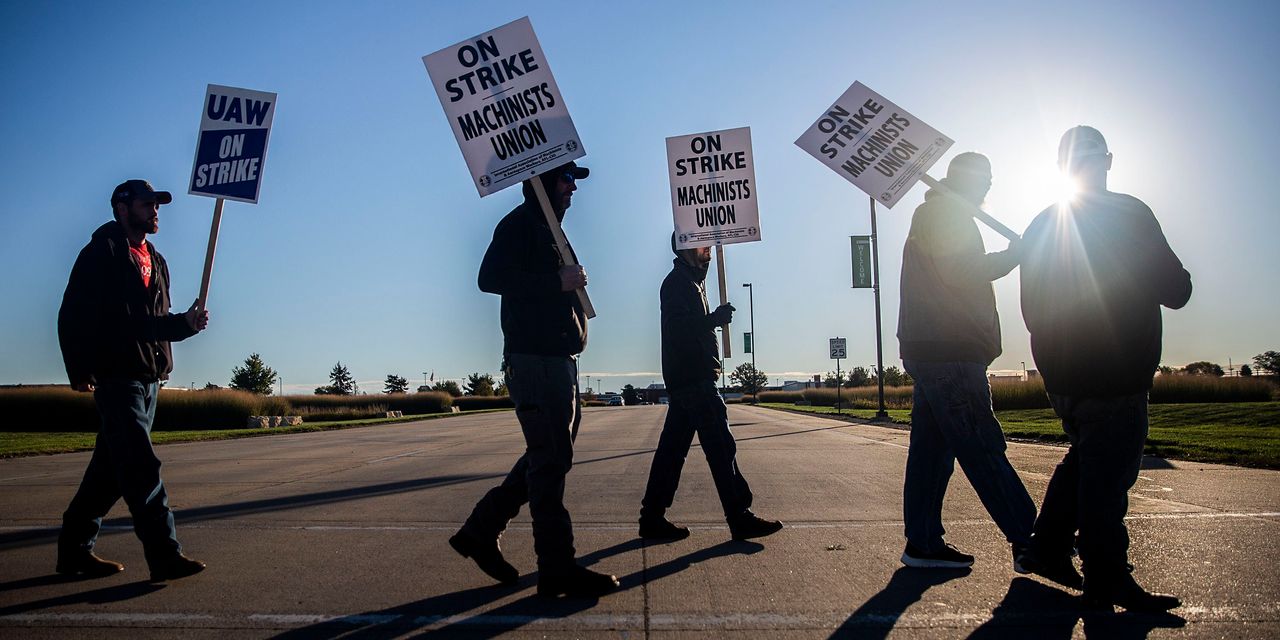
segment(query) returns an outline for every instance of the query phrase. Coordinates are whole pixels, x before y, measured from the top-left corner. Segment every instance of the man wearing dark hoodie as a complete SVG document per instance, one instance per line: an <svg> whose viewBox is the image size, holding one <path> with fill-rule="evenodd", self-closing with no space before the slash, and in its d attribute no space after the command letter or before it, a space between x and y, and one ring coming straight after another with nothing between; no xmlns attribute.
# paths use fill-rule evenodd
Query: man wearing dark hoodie
<svg viewBox="0 0 1280 640"><path fill-rule="evenodd" d="M651 466L639 522L639 533L642 538L658 540L678 540L688 537L689 529L666 520L665 511L672 505L684 462L696 432L709 466L732 538L738 540L767 536L783 528L780 522L762 519L751 511L752 493L736 462L736 445L729 428L726 407L716 387L722 369L715 329L730 322L734 308L726 302L710 313L704 284L712 254L710 247L679 250L673 233L670 246L676 255L673 268L661 284L661 349L663 378L670 399L664 424Z"/></svg>
<svg viewBox="0 0 1280 640"><path fill-rule="evenodd" d="M1134 580L1128 560L1129 537L1123 520L1128 508L1127 493L1137 480L1148 430L1147 395L1160 359L1162 342L1161 306L1177 309L1188 303L1192 289L1190 275L1170 247L1152 210L1136 197L1107 190L1107 175L1114 160L1100 131L1082 125L1066 131L1059 144L1059 167L1077 180L1081 192L1069 201L1049 206L1034 219L1024 235L1026 252L1021 273L1022 310L1034 357L1054 409L1072 445L1052 475L1034 530L1033 557L1044 566L1069 566L1074 533L1079 530L1079 551L1084 573L1084 599L1087 605L1109 609L1116 604L1132 611L1161 612L1181 605L1178 597L1149 593Z"/></svg>
<svg viewBox="0 0 1280 640"><path fill-rule="evenodd" d="M562 264L551 231L529 180L523 185L524 201L499 222L481 265L478 280L480 290L501 296L501 324L504 336L504 374L527 447L504 480L480 500L459 532L448 540L457 553L474 560L482 571L506 585L518 581L518 571L502 557L498 538L525 502L529 504L539 571L537 593L542 596L598 597L620 586L616 576L592 571L576 563L571 518L563 503L566 476L572 466L573 446L581 420L579 401L577 358L587 345L587 318L575 291L587 285L586 271L579 265ZM576 189L576 181L588 177L590 171L571 162L532 179L541 181L558 221L562 221Z"/></svg>
<svg viewBox="0 0 1280 640"><path fill-rule="evenodd" d="M979 230L969 211L983 201L991 185L991 167L985 155L969 152L954 157L942 182L952 193L931 189L914 213L903 255L898 336L905 369L914 379L910 440L904 484L904 516L907 544L900 560L909 567L958 568L971 566L974 559L943 540L942 500L956 460L989 513L1013 548L1014 569L1023 572L1018 562L1030 540L1036 507L1005 454L1006 445L1001 428L993 413L986 368L1002 351L999 321L991 282L1009 273L1019 263L1015 244L1003 252L987 253Z"/></svg>
<svg viewBox="0 0 1280 640"><path fill-rule="evenodd" d="M94 451L77 492L64 514L58 542L57 573L105 576L125 570L122 564L100 558L93 551L103 518L118 500L124 498L133 519L135 533L142 542L152 581L174 580L204 570L205 564L182 555L158 460L150 439L160 384L172 370L171 342L188 338L207 327L208 312L198 312L196 303L186 313L170 314L169 275L166 262L146 236L158 232L158 208L173 201L170 192L156 192L146 180L129 180L116 187L110 200L115 220L98 227L75 261L58 316L59 340L71 386L79 392L92 392L101 420Z"/></svg>

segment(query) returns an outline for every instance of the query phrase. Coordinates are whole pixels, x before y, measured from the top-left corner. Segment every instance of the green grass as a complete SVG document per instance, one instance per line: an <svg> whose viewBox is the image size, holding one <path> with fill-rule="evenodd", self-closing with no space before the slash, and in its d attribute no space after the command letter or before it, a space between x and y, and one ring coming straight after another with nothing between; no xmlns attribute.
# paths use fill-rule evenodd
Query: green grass
<svg viewBox="0 0 1280 640"><path fill-rule="evenodd" d="M169 431L152 431L152 442L157 445L174 443L233 439L335 430L438 419L462 415L471 415L501 411L506 409L482 409L459 414L448 413L405 417L307 423L298 426L263 429L216 429ZM97 432L0 432L0 458L53 454L93 450Z"/></svg>
<svg viewBox="0 0 1280 640"><path fill-rule="evenodd" d="M1244 403L1194 403L1153 405L1149 406L1150 430L1146 447L1146 454L1170 458L1272 469L1280 469L1280 402L1248 402ZM1066 438L1059 421L1050 409L1001 410L996 413L1007 437L1015 439L1066 443ZM764 407L808 413L835 415L835 410L829 407L796 406L788 404L762 403ZM892 410L888 411L894 424L910 425L909 410ZM852 410L843 413L858 418L868 419L874 416L874 411Z"/></svg>

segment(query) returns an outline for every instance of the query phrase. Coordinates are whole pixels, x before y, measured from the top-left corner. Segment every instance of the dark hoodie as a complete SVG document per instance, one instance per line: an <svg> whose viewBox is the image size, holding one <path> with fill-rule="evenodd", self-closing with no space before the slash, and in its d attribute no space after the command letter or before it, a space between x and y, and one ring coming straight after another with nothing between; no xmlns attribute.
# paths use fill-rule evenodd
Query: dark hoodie
<svg viewBox="0 0 1280 640"><path fill-rule="evenodd" d="M904 248L901 278L898 334L901 359L940 362L962 361L989 365L1002 351L1000 325L991 282L1009 273L1017 265L1018 257L1011 250L987 254L977 223L957 198L930 188L914 215Z"/></svg>
<svg viewBox="0 0 1280 640"><path fill-rule="evenodd" d="M180 341L195 334L183 315L170 313L169 274L165 260L152 244L147 241L152 261L151 286L144 286L138 269L130 255L124 228L115 220L99 226L76 259L64 295L58 318L58 333L65 366L72 385L95 384L110 380L154 381L167 379L172 369L171 341Z"/></svg>
<svg viewBox="0 0 1280 640"><path fill-rule="evenodd" d="M721 375L722 365L718 357L718 343L715 332L715 325L709 313L705 287L706 269L692 266L677 256L672 270L664 280L660 289L661 312L661 345L663 378L669 392L692 388L705 381L717 381Z"/></svg>

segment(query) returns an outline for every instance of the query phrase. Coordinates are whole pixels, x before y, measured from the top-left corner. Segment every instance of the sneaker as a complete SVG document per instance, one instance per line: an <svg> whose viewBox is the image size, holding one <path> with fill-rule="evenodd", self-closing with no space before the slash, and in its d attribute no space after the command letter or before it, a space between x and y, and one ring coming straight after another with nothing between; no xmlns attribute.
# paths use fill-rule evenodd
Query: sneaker
<svg viewBox="0 0 1280 640"><path fill-rule="evenodd" d="M1070 556L1063 556L1047 559L1027 548L1014 545L1013 550L1013 567L1015 572L1021 574L1035 574L1060 585L1077 590L1083 589L1083 579L1073 564Z"/></svg>
<svg viewBox="0 0 1280 640"><path fill-rule="evenodd" d="M1084 606L1095 609L1113 610L1113 606L1123 607L1126 611L1144 613L1162 613L1182 605L1180 599L1172 595L1148 592L1126 575L1127 580L1121 579L1117 585L1112 585L1107 588L1093 588L1091 584L1085 587L1082 599Z"/></svg>
<svg viewBox="0 0 1280 640"><path fill-rule="evenodd" d="M465 558L471 558L483 572L502 584L513 584L518 581L519 573L516 568L506 561L501 551L497 540L484 541L460 531L449 539L450 546L460 555Z"/></svg>
<svg viewBox="0 0 1280 640"><path fill-rule="evenodd" d="M151 582L159 582L187 577L203 571L206 567L205 563L187 557L179 553L164 560L152 564L150 568L150 576Z"/></svg>
<svg viewBox="0 0 1280 640"><path fill-rule="evenodd" d="M652 518L641 516L639 523L639 536L644 539L666 541L677 541L689 537L690 531L687 527L675 525L664 517L660 516Z"/></svg>
<svg viewBox="0 0 1280 640"><path fill-rule="evenodd" d="M943 547L938 551L930 553L920 550L908 542L900 559L905 566L916 568L947 568L954 569L971 567L974 562L974 556L962 553L956 549L953 545L945 543Z"/></svg>
<svg viewBox="0 0 1280 640"><path fill-rule="evenodd" d="M89 577L103 577L113 575L123 571L125 567L120 563L103 559L97 556L90 551L78 550L76 551L59 552L55 570L57 573L70 575L83 574Z"/></svg>
<svg viewBox="0 0 1280 640"><path fill-rule="evenodd" d="M579 598L597 598L615 590L621 585L616 576L593 571L575 564L568 571L552 573L540 571L536 594L541 597L555 598L561 595Z"/></svg>
<svg viewBox="0 0 1280 640"><path fill-rule="evenodd" d="M732 539L740 541L752 538L764 537L777 532L785 527L780 521L764 519L749 511L744 514L728 521L730 531Z"/></svg>

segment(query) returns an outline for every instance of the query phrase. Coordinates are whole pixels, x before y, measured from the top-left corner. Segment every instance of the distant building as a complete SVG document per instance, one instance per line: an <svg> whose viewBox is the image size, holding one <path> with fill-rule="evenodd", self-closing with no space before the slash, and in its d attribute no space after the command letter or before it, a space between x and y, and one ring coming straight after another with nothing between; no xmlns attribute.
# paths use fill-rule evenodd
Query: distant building
<svg viewBox="0 0 1280 640"><path fill-rule="evenodd" d="M668 397L668 394L664 384L660 383L653 383L642 389L636 389L642 400L654 404L658 404L664 399Z"/></svg>

